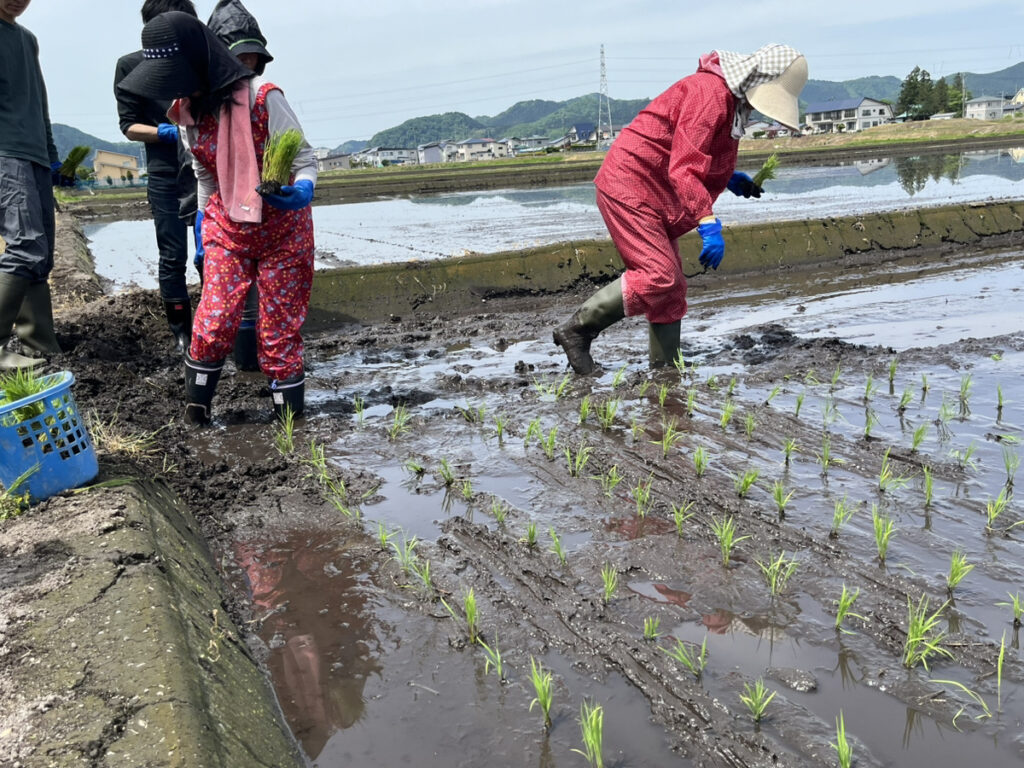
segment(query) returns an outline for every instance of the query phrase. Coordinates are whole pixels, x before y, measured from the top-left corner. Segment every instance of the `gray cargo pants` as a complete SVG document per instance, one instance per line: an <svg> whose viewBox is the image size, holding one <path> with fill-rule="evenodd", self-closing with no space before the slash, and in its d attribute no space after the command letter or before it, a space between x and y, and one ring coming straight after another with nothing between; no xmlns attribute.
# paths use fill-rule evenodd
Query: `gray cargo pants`
<svg viewBox="0 0 1024 768"><path fill-rule="evenodd" d="M6 251L0 255L0 271L27 279L34 283L45 281L53 268L54 258L55 215L50 169L22 159L0 156L0 235L6 244Z"/></svg>

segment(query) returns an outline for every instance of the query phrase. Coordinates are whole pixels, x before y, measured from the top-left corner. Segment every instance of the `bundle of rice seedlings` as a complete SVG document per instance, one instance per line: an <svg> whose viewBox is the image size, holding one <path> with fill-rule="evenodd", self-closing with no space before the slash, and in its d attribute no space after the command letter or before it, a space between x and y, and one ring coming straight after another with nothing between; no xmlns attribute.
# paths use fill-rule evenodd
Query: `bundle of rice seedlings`
<svg viewBox="0 0 1024 768"><path fill-rule="evenodd" d="M289 129L281 133L274 134L267 140L264 151L261 178L262 182L256 190L261 194L280 194L281 186L288 184L291 179L292 167L294 161L304 142L304 138L301 132L295 129Z"/></svg>
<svg viewBox="0 0 1024 768"><path fill-rule="evenodd" d="M88 146L80 145L72 148L59 168L59 173L66 178L73 179L75 178L78 167L87 156L92 148Z"/></svg>
<svg viewBox="0 0 1024 768"><path fill-rule="evenodd" d="M777 154L772 154L764 163L760 169L753 178L753 182L758 186L763 187L764 182L775 178L777 168L779 164L779 159Z"/></svg>
<svg viewBox="0 0 1024 768"><path fill-rule="evenodd" d="M40 393L49 388L57 379L52 376L35 377L27 368L17 368L4 373L0 378L0 405L10 404ZM13 411L9 419L13 418L12 423L19 423L31 419L45 411L45 404L41 401L35 401Z"/></svg>

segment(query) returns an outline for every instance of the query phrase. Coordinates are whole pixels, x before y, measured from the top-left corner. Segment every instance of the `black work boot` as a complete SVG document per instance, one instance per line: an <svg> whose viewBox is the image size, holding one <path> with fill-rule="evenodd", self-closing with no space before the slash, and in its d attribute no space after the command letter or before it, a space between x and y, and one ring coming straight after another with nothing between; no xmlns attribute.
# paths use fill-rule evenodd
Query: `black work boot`
<svg viewBox="0 0 1024 768"><path fill-rule="evenodd" d="M206 363L194 361L186 350L184 357L185 363L185 390L186 400L185 419L187 423L199 425L209 424L211 419L211 404L224 364L223 360L211 363Z"/></svg>
<svg viewBox="0 0 1024 768"><path fill-rule="evenodd" d="M187 297L182 299L164 299L163 301L168 323L175 340L175 349L178 354L185 355L190 345L192 328L192 309L190 301Z"/></svg>
<svg viewBox="0 0 1024 768"><path fill-rule="evenodd" d="M237 369L241 371L259 371L257 344L258 296L258 288L254 283L247 294L241 322L236 336L233 355Z"/></svg>
<svg viewBox="0 0 1024 768"><path fill-rule="evenodd" d="M605 329L625 316L620 277L616 280L602 288L585 301L567 322L557 328L553 333L553 342L562 347L566 354L570 365L576 373L584 375L590 374L594 369L595 365L590 353L591 342Z"/></svg>
<svg viewBox="0 0 1024 768"><path fill-rule="evenodd" d="M15 330L23 346L43 354L60 354L61 350L55 334L52 310L52 300L48 280L29 284L15 322Z"/></svg>
<svg viewBox="0 0 1024 768"><path fill-rule="evenodd" d="M680 321L662 324L654 323L649 323L649 364L651 368L659 368L674 364L679 353L680 329Z"/></svg>
<svg viewBox="0 0 1024 768"><path fill-rule="evenodd" d="M286 412L290 411L293 418L299 418L304 412L304 372L283 380L271 380L270 387L275 415L283 421L286 417Z"/></svg>
<svg viewBox="0 0 1024 768"><path fill-rule="evenodd" d="M10 370L18 368L30 368L44 362L43 358L33 358L7 350L6 346L15 333L15 324L30 286L29 279L6 273L0 273L0 370Z"/></svg>

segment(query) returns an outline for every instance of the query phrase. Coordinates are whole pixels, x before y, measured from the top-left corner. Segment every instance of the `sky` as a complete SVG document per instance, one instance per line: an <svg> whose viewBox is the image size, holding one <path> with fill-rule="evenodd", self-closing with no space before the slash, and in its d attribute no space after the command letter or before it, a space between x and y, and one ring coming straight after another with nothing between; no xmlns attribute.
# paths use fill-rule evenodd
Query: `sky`
<svg viewBox="0 0 1024 768"><path fill-rule="evenodd" d="M362 140L411 118L447 112L494 116L521 100L563 100L599 90L600 48L604 45L609 95L614 99L651 99L672 83L695 70L699 55L713 49L749 52L769 42L789 44L806 54L811 79L838 81L874 75L904 77L917 65L936 77L957 72L992 73L1024 60L1024 3L980 0L861 0L833 3L810 0L742 0L696 3L691 0L593 0L577 3L524 0L359 0L245 0L246 7L257 17L274 59L266 75L283 89L312 145L332 148L347 140ZM121 141L111 83L117 57L139 47L142 0L34 0L18 21L38 36L52 119L109 141ZM207 20L217 0L194 0L201 19Z"/></svg>

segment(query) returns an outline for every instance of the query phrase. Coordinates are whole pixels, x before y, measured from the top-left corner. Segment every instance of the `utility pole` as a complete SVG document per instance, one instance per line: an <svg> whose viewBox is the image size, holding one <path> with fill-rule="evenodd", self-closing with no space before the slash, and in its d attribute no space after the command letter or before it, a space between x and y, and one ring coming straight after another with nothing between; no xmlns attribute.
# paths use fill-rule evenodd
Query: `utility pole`
<svg viewBox="0 0 1024 768"><path fill-rule="evenodd" d="M596 127L596 145L599 150L602 145L602 121L605 115L607 116L608 142L605 147L609 146L613 138L613 130L608 91L607 72L606 67L604 45L602 44L600 48L600 76L598 110L598 117Z"/></svg>

